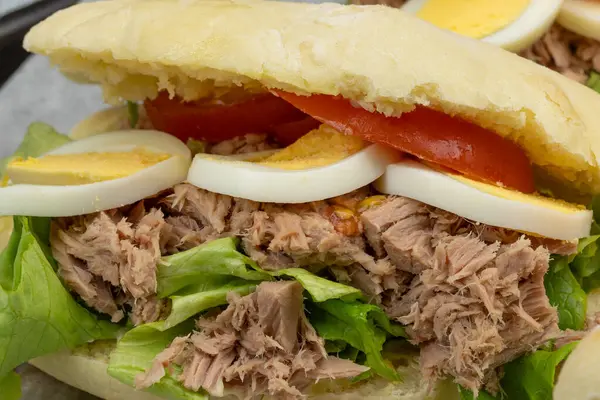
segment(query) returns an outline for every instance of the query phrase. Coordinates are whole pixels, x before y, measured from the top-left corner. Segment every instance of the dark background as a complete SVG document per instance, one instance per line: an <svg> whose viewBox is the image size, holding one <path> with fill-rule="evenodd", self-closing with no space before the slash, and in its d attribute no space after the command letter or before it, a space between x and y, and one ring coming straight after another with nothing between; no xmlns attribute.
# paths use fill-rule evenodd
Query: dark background
<svg viewBox="0 0 600 400"><path fill-rule="evenodd" d="M39 0L0 16L0 89L9 78L29 56L27 52L22 48L22 41L25 34L33 25L55 12L78 2L75 0Z"/></svg>

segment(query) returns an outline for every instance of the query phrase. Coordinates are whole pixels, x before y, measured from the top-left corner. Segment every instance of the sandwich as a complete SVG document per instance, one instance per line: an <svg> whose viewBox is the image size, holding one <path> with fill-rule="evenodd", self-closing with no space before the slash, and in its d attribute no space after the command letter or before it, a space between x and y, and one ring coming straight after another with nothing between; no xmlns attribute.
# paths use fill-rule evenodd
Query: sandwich
<svg viewBox="0 0 600 400"><path fill-rule="evenodd" d="M28 362L60 380L105 399L196 399L241 398L309 399L548 398L584 398L598 388L592 373L599 343L593 291L600 285L596 194L600 192L598 92L514 54L477 41L451 35L394 8L288 3L253 0L121 0L79 4L54 14L26 34L25 49L48 57L65 75L77 81L100 85L111 107L79 123L68 137L39 122L32 125L19 152L5 162L0 214L11 218L12 232L0 257L0 394L18 399L17 365Z"/></svg>

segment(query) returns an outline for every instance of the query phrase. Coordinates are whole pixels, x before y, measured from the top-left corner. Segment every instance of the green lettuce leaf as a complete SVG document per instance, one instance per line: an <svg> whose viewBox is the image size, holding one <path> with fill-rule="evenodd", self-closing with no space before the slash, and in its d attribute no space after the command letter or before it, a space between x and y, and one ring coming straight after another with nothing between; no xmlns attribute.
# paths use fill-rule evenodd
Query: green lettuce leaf
<svg viewBox="0 0 600 400"><path fill-rule="evenodd" d="M212 277L208 276L203 283L191 287L187 293L183 292L170 296L172 303L172 307L171 312L165 320L158 322L156 326L161 326L161 330L165 330L175 326L200 313L208 309L222 305L227 304L227 293L232 292L236 292L242 297L254 291L259 282L253 282L227 277Z"/></svg>
<svg viewBox="0 0 600 400"><path fill-rule="evenodd" d="M558 365L571 353L578 343L574 342L566 345L554 351L539 350L509 363L504 366L504 376L501 381L501 386L508 399L537 400L546 400L552 398L552 393L555 381L555 376Z"/></svg>
<svg viewBox="0 0 600 400"><path fill-rule="evenodd" d="M362 297L361 291L353 287L328 280L317 276L307 270L300 268L292 268L275 271L264 271L250 258L237 251L238 240L230 237L215 240L189 250L166 257L161 260L157 270L158 294L161 298L168 297L182 290L189 292L188 288L203 282L207 276L230 278L234 277L248 281L264 281L271 280L275 277L286 277L295 279L302 284L314 302L321 302L331 299L342 299L346 301L356 300Z"/></svg>
<svg viewBox="0 0 600 400"><path fill-rule="evenodd" d="M19 400L21 397L21 380L19 375L15 372L11 372L4 376L5 377L0 377L0 392L2 400Z"/></svg>
<svg viewBox="0 0 600 400"><path fill-rule="evenodd" d="M495 397L484 391L480 391L477 400L498 400L502 399L513 400L548 400L552 398L552 394L555 382L556 371L560 363L565 360L578 344L577 342L572 342L554 351L548 350L539 350L535 352L521 357L509 363L505 364L503 368L504 374L500 382L501 390L502 393ZM475 400L473 393L469 390L458 385L461 400Z"/></svg>
<svg viewBox="0 0 600 400"><path fill-rule="evenodd" d="M339 300L328 300L321 303L307 303L308 315L310 321L320 336L325 340L345 342L364 353L366 357L366 364L381 376L390 380L398 380L399 376L393 366L386 362L382 355L383 346L388 336L405 337L404 329L400 325L392 323L378 306L356 302L346 302Z"/></svg>
<svg viewBox="0 0 600 400"><path fill-rule="evenodd" d="M341 340L326 340L325 343L325 349L328 354L337 354L347 349L348 345L347 343Z"/></svg>
<svg viewBox="0 0 600 400"><path fill-rule="evenodd" d="M497 398L491 395L487 392L483 390L479 392L477 397L475 397L472 391L467 389L466 389L460 385L457 385L459 390L460 400L497 400Z"/></svg>
<svg viewBox="0 0 600 400"><path fill-rule="evenodd" d="M241 296L248 294L254 290L257 283L248 282L237 278L207 276L204 282L188 289L190 294L180 293L171 297L173 301L171 315L165 320L136 327L124 335L111 355L108 370L109 374L127 385L134 386L135 376L150 368L155 357L170 344L175 337L189 334L194 328L194 322L190 317L214 307L227 304L227 294L234 291ZM191 392L184 388L173 376L168 375L147 390L153 393L171 399L193 399L198 400L207 398L204 394Z"/></svg>
<svg viewBox="0 0 600 400"><path fill-rule="evenodd" d="M206 150L207 143L205 141L197 140L190 138L186 141L186 145L190 150L193 156L200 153L204 153Z"/></svg>
<svg viewBox="0 0 600 400"><path fill-rule="evenodd" d="M555 257L550 263L549 269L544 279L544 284L550 303L557 308L559 319L559 326L561 330L569 329L578 330L583 329L586 320L587 298L586 294L575 277L569 265L567 257Z"/></svg>
<svg viewBox="0 0 600 400"><path fill-rule="evenodd" d="M330 349L338 349L340 356L357 360L360 352L364 353L362 359L381 375L398 379L395 369L383 360L382 347L388 336L405 336L402 326L390 322L381 309L376 306L357 302L362 298L361 290L319 277L304 269L294 268L271 272L262 270L254 261L237 250L237 240L233 238L222 238L162 259L158 266L157 275L159 297L172 299L171 313L165 320L137 327L126 334L111 357L109 373L126 384L133 384L136 375L148 369L155 356L166 347L175 336L174 332L187 335L194 327L189 325L195 316L214 307L227 304L227 293L234 291L242 296L251 293L260 282L281 278L294 279L301 283L309 296L305 304L309 308L308 317L324 339L330 339ZM168 377L152 387L152 392L170 396L183 395L187 392L180 386L174 387L177 381L172 377ZM137 342L143 336L147 340L152 339L152 345L138 347Z"/></svg>
<svg viewBox="0 0 600 400"><path fill-rule="evenodd" d="M271 276L281 277L283 276L293 278L299 282L309 294L313 302L323 302L332 299L340 299L346 301L352 301L362 298L362 293L359 289L343 284L338 283L315 275L309 271L301 268L290 268L277 271L271 272Z"/></svg>
<svg viewBox="0 0 600 400"><path fill-rule="evenodd" d="M185 335L192 331L194 322L190 320L184 323L163 331L160 323L153 323L139 326L127 332L119 342L115 350L111 353L108 370L109 375L130 386L135 388L135 377L149 369L155 356L166 348L172 341L176 337ZM160 381L145 390L170 400L208 400L209 398L205 393L195 392L185 389L175 377L168 374Z"/></svg>
<svg viewBox="0 0 600 400"><path fill-rule="evenodd" d="M261 270L254 261L236 250L237 240L233 238L225 238L210 242L187 251L163 258L158 268L158 291L160 297L169 297L172 301L171 313L165 320L137 327L126 334L111 357L109 373L126 384L133 384L136 375L148 369L154 357L167 346L175 336L173 332L189 334L194 326L189 325L195 316L214 307L227 304L227 293L234 291L242 296L251 293L260 282L274 279L274 277L296 279L308 293L307 307L318 304L322 313L341 313L342 321L352 327L359 326L349 342L344 334L342 326L338 332L331 333L332 341L342 356L357 360L359 351L365 352L367 363L371 363L384 373L397 378L396 371L383 361L381 354L382 347L388 335L403 336L405 332L401 326L391 323L382 310L375 306L356 302L363 296L358 289L319 277L306 270L296 268L270 272ZM168 377L152 388L153 392L171 396L176 396L173 377ZM150 346L137 346L140 335L154 340ZM315 315L309 311L308 316L312 323ZM177 390L184 390L180 395L186 391L178 385ZM183 324L188 328L180 328ZM331 318L324 314L325 319Z"/></svg>
<svg viewBox="0 0 600 400"><path fill-rule="evenodd" d="M581 287L586 293L596 288L600 285L599 276L600 278L600 253L598 243L599 235L594 235L580 240L578 247L578 252L570 264L573 274L579 283Z"/></svg>
<svg viewBox="0 0 600 400"><path fill-rule="evenodd" d="M600 287L600 246L598 242L600 238L600 225L596 222L600 220L600 195L593 198L589 208L593 211L594 219L592 226L592 236L584 238L579 241L577 254L569 258L570 266L574 276L583 290L588 293L594 289ZM596 74L600 78L600 75Z"/></svg>
<svg viewBox="0 0 600 400"><path fill-rule="evenodd" d="M14 157L21 157L25 158L30 157L38 157L45 153L63 145L71 141L71 139L67 136L59 133L50 126L40 122L30 124L22 142L13 155L0 160L0 176L3 175L7 165Z"/></svg>
<svg viewBox="0 0 600 400"><path fill-rule="evenodd" d="M236 250L237 240L233 238L224 238L209 242L186 251L162 258L157 269L158 296L162 298L167 297L187 287L202 283L207 276L216 276L235 277L250 281L258 281L273 280L270 274L258 270L255 262Z"/></svg>
<svg viewBox="0 0 600 400"><path fill-rule="evenodd" d="M75 301L70 294L63 286L55 272L55 263L49 256L48 241L49 219L22 217L14 217L14 230L7 246L0 256L0 378L10 373L17 366L35 357L80 345L93 340L115 338L120 331L120 326L99 319Z"/></svg>
<svg viewBox="0 0 600 400"><path fill-rule="evenodd" d="M127 103L127 107L129 124L131 128L135 128L139 120L139 113L138 104L134 102L128 101Z"/></svg>
<svg viewBox="0 0 600 400"><path fill-rule="evenodd" d="M600 220L600 196L594 198L589 207L593 211L594 219L591 231L593 235L579 240L577 253L568 257L555 256L551 262L549 270L545 277L545 285L546 291L552 305L557 307L559 315L559 328L564 329L583 329L585 322L587 307L587 293L600 286L600 225L596 222ZM596 74L599 79L600 75Z"/></svg>
<svg viewBox="0 0 600 400"><path fill-rule="evenodd" d="M586 83L587 86L599 93L600 93L600 75L597 71L592 71L588 80Z"/></svg>

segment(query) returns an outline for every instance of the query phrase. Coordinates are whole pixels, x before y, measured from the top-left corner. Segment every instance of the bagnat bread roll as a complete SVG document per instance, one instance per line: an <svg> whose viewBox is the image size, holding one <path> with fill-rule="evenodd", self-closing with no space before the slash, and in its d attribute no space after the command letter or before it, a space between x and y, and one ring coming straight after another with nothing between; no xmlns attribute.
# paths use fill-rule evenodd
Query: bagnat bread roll
<svg viewBox="0 0 600 400"><path fill-rule="evenodd" d="M128 386L109 376L107 372L107 360L103 357L97 357L65 351L31 360L30 363L49 375L72 386L106 400L159 400L163 399L152 394L136 390L132 387ZM315 394L308 396L309 400L378 400L385 399L408 400L459 400L455 385L449 382L444 382L431 390L422 380L418 371L418 366L414 360L403 367L399 367L399 371L404 380L394 383L379 379L371 380L350 390L337 390L331 387L328 393ZM232 396L221 398L213 398L223 400L234 400L239 398Z"/></svg>
<svg viewBox="0 0 600 400"><path fill-rule="evenodd" d="M101 84L108 100L155 98L159 90L167 90L186 99L194 99L232 85L243 85L249 88L276 88L299 93L320 93L344 96L369 109L376 109L387 114L398 114L420 104L465 117L519 143L527 152L532 162L579 191L587 193L600 191L600 172L597 159L600 152L600 118L596 118L600 105L600 96L590 89L501 49L442 31L401 11L381 6L366 7L329 4L316 5L265 1L191 0L122 0L81 4L57 13L31 30L23 42L27 50L46 55L66 74L77 79Z"/></svg>

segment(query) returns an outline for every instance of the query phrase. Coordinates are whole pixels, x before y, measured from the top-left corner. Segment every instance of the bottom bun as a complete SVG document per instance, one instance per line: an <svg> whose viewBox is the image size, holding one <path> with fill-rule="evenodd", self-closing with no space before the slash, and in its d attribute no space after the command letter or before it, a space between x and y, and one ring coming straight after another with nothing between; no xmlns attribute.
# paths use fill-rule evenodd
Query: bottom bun
<svg viewBox="0 0 600 400"><path fill-rule="evenodd" d="M54 378L67 384L106 400L165 400L149 393L139 391L122 383L107 374L107 361L103 358L95 358L64 351L30 360L31 364ZM320 383L315 386L315 392L322 392L312 394L308 398L312 400L374 400L385 399L408 400L449 400L458 399L458 394L455 385L445 381L430 391L419 375L416 362L409 362L409 365L398 368L403 379L402 382L392 383L377 379L342 391L331 386L323 387Z"/></svg>
<svg viewBox="0 0 600 400"><path fill-rule="evenodd" d="M29 363L52 377L69 385L103 399L110 400L165 400L162 398L146 392L139 391L122 383L108 375L107 370L107 364L106 360L93 358L82 355L74 355L67 351L63 351L31 360Z"/></svg>

